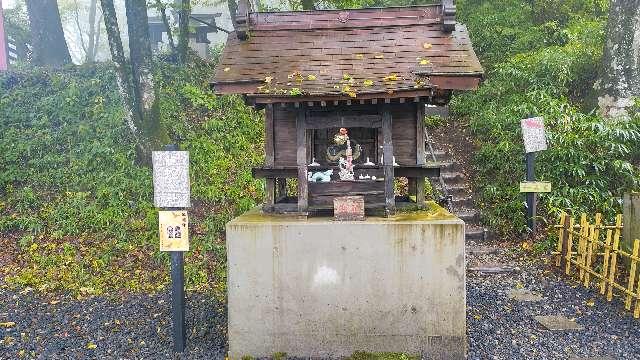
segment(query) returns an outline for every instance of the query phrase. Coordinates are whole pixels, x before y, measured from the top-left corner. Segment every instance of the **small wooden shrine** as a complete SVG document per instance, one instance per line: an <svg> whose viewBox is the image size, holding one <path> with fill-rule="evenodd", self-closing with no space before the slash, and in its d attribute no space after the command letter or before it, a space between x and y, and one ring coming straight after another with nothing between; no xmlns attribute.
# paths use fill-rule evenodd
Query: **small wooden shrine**
<svg viewBox="0 0 640 360"><path fill-rule="evenodd" d="M455 22L455 7L451 0L439 4L413 7L287 12L253 12L245 0L239 3L234 32L230 34L212 83L217 94L243 94L248 103L265 111L265 165L253 170L254 177L266 178L266 200L263 209L268 212L294 212L302 214L332 209L335 196L363 195L366 209L384 209L387 214L395 212L396 207L408 202L424 205L424 179L430 177L439 177L439 164L427 163L425 154L424 111L427 104L446 105L454 90L476 89L483 76L483 70L473 50L466 27ZM393 179L397 177L407 177L411 197L395 199ZM297 195L291 197L287 192L286 180L297 178Z"/></svg>

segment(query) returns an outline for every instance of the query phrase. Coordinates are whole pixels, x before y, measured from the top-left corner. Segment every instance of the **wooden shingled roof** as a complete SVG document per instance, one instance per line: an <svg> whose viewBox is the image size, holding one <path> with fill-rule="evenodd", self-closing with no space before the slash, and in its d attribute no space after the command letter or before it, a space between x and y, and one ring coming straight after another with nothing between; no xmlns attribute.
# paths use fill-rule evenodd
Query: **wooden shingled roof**
<svg viewBox="0 0 640 360"><path fill-rule="evenodd" d="M461 90L476 89L483 75L483 70L473 50L466 27L451 20L442 4L415 7L287 12L246 13L246 34L238 30L230 34L212 83L217 94L245 94L257 102L292 101L296 99L334 99L422 96L440 90Z"/></svg>

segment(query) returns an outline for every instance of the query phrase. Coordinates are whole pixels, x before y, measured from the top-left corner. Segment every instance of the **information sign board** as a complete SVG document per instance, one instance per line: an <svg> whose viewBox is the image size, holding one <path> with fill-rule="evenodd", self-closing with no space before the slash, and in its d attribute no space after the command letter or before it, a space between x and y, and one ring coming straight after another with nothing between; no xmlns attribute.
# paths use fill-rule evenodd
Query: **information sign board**
<svg viewBox="0 0 640 360"><path fill-rule="evenodd" d="M153 171L154 199L154 206L161 208L185 208L190 207L189 157L188 151L155 151L152 153Z"/></svg>
<svg viewBox="0 0 640 360"><path fill-rule="evenodd" d="M159 222L160 244L160 251L189 251L188 215L186 211L159 211Z"/></svg>

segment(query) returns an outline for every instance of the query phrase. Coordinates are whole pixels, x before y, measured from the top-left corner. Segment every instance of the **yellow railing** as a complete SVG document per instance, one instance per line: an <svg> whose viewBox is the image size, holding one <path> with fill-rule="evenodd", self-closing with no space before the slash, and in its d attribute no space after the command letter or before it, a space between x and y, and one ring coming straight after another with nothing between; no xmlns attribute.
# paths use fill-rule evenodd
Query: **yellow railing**
<svg viewBox="0 0 640 360"><path fill-rule="evenodd" d="M625 308L630 311L635 301L634 314L635 319L640 317L640 281L637 282L637 275L640 246L640 240L636 239L633 242L633 251L629 253L621 249L621 233L623 228L622 215L618 213L614 225L606 225L602 224L601 214L597 213L592 224L588 222L586 214L582 214L578 224L575 219L566 214L561 214L559 224L554 227L558 230L557 251L553 252L556 257L556 266L564 268L565 274L579 278L584 287L589 288L595 285L601 294L606 296L608 301L612 300L615 292L624 298Z"/></svg>

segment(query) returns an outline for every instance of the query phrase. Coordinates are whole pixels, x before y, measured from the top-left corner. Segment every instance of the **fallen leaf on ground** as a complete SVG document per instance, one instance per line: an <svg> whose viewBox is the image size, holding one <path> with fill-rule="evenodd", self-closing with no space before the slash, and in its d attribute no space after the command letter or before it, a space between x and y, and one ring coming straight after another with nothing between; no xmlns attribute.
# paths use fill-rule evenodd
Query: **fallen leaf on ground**
<svg viewBox="0 0 640 360"><path fill-rule="evenodd" d="M92 342L88 342L90 343L87 343L86 348L89 349L96 349L97 347L98 346L94 343Z"/></svg>
<svg viewBox="0 0 640 360"><path fill-rule="evenodd" d="M590 299L585 302L586 305L591 307L595 305L595 301L594 299Z"/></svg>
<svg viewBox="0 0 640 360"><path fill-rule="evenodd" d="M17 324L14 322L0 322L0 327L4 327L6 328L13 327Z"/></svg>

